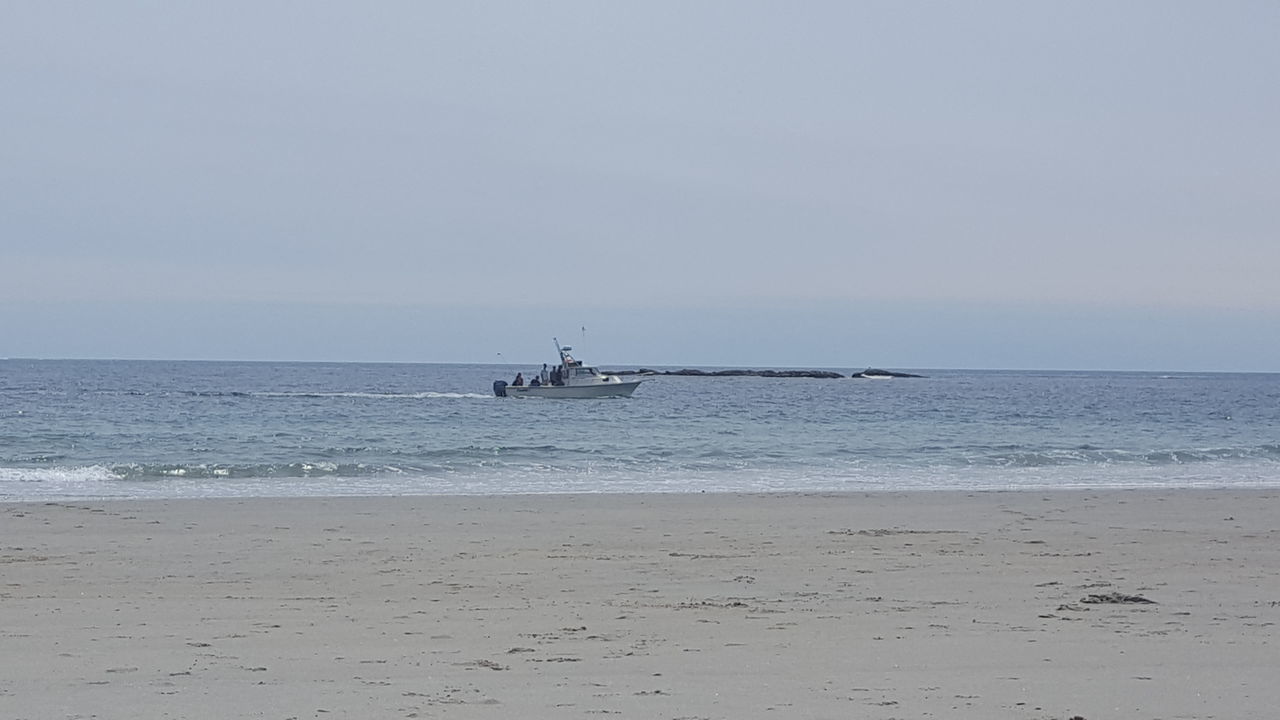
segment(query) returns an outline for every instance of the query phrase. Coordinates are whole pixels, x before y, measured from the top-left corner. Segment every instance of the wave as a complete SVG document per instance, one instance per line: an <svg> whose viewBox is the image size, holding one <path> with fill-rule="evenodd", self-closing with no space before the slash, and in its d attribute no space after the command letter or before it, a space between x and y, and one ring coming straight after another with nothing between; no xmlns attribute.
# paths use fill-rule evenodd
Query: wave
<svg viewBox="0 0 1280 720"><path fill-rule="evenodd" d="M15 467L0 467L0 485L33 483L34 484L46 483L62 485L108 482L119 477L108 467L100 465L37 468Z"/></svg>
<svg viewBox="0 0 1280 720"><path fill-rule="evenodd" d="M319 451L322 458L283 462L117 462L78 466L46 465L67 459L59 455L40 455L16 461L21 466L0 466L0 483L145 481L176 479L358 478L385 475L409 475L432 476L483 471L567 473L617 472L672 473L713 470L779 472L800 471L841 475L853 472L901 472L912 468L931 471L1072 468L1156 468L1176 466L1247 464L1260 467L1280 466L1280 444L1266 444L1254 447L1158 450L1141 452L1083 446L1066 449L1027 449L1012 445L962 449L932 446L875 457L854 448L804 458L780 451L713 448L698 448L682 453L660 448L580 447L545 444L473 444L448 448L381 451L366 445L336 446ZM367 461L358 461L354 456L367 456Z"/></svg>
<svg viewBox="0 0 1280 720"><path fill-rule="evenodd" d="M1087 445L1071 448L1027 450L1006 446L999 451L967 457L968 464L980 466L1032 468L1078 465L1083 466L1130 465L1151 466L1163 466L1238 461L1280 462L1280 444L1264 444L1253 447L1233 447L1178 449L1166 449L1143 451L1098 448Z"/></svg>
<svg viewBox="0 0 1280 720"><path fill-rule="evenodd" d="M316 462L245 464L220 464L216 463L184 464L134 464L114 465L109 467L113 481L149 481L181 478L190 479L261 479L288 478L292 479L365 477L385 474L428 473L432 468L359 463Z"/></svg>
<svg viewBox="0 0 1280 720"><path fill-rule="evenodd" d="M0 500L12 502L87 499L306 497L579 493L785 492L891 491L1144 488L1217 488L1280 487L1275 461L1157 465L1140 464L1007 466L911 465L801 464L683 458L675 461L630 463L617 457L582 462L491 459L440 466L308 462L254 465L210 464L200 465L150 464L38 468L0 467Z"/></svg>

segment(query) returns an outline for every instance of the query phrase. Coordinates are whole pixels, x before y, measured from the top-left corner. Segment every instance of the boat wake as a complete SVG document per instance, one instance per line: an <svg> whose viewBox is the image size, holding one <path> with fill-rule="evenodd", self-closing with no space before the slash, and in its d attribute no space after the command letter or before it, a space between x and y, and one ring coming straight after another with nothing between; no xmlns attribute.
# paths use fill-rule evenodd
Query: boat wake
<svg viewBox="0 0 1280 720"><path fill-rule="evenodd" d="M378 400L465 399L489 399L491 395L482 393L435 391L404 392L346 391L209 391L188 390L173 392L156 392L124 391L101 392L97 394L113 394L143 396L161 396L170 395L192 397L230 398L305 399L309 398L318 399L345 398Z"/></svg>
<svg viewBox="0 0 1280 720"><path fill-rule="evenodd" d="M492 395L479 393L457 392L444 392L428 391L409 393L388 393L352 391L354 392L270 392L250 393L252 397L311 398L340 398L373 399L380 400L389 399L490 399Z"/></svg>

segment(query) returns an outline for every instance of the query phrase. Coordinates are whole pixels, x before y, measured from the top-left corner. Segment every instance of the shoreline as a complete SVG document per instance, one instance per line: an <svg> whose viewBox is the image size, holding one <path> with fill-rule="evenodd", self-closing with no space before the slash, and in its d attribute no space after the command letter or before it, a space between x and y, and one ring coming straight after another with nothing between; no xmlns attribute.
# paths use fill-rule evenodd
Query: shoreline
<svg viewBox="0 0 1280 720"><path fill-rule="evenodd" d="M765 716L1011 718L1055 720L1079 717L1264 718L1280 703L1277 623L1280 615L1280 489L1157 489L509 495L0 502L1 637L16 664L0 682L0 702L15 718L74 717L575 717L741 718ZM1154 604L1086 601L1093 595L1149 598Z"/></svg>
<svg viewBox="0 0 1280 720"><path fill-rule="evenodd" d="M407 499L582 497L642 498L648 496L744 496L855 496L932 494L1065 493L1083 493L1256 492L1280 491L1280 477L1273 479L1254 479L1225 483L1203 481L1162 484L1137 480L1102 484L1049 482L1037 483L1025 482L967 486L914 484L908 487L888 487L877 485L860 489L820 487L779 488L740 488L716 486L708 489L653 490L648 488L592 490L566 489L534 490L503 490L491 492L457 492L452 489L429 492L404 492L404 486L388 487L373 491L363 488L347 493L323 494L259 494L256 487L244 495L225 490L199 495L167 496L82 494L78 495L21 495L0 496L0 507L12 504L154 502L216 501L277 501L343 499ZM278 478L235 478L236 483L256 481L266 483L279 482ZM217 478L193 481L217 485ZM1268 467L1257 471L1258 477L1264 474Z"/></svg>

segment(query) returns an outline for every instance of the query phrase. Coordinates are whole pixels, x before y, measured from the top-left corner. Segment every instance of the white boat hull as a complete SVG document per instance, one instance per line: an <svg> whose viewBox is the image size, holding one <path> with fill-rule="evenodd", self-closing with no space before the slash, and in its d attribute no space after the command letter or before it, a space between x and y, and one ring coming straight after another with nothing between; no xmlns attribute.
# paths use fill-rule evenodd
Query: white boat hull
<svg viewBox="0 0 1280 720"><path fill-rule="evenodd" d="M630 397L642 380L575 385L507 386L504 389L508 397L527 398L570 398L575 399L609 397Z"/></svg>

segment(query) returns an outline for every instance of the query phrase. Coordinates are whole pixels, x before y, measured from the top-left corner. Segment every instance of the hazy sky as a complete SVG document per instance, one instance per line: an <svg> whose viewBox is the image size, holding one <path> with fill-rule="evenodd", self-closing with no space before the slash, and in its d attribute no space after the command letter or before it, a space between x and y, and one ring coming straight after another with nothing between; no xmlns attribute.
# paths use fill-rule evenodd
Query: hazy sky
<svg viewBox="0 0 1280 720"><path fill-rule="evenodd" d="M0 13L0 356L470 361L546 361L552 335L588 341L590 361L649 364L1280 370L1280 2L853 2L733 2L630 3L10 2Z"/></svg>

